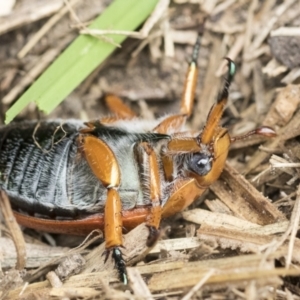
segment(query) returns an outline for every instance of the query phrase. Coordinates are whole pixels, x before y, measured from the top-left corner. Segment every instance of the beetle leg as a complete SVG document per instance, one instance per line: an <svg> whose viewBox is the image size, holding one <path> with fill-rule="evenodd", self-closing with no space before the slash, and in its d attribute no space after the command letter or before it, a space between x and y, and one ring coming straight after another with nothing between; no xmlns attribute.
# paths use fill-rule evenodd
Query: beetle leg
<svg viewBox="0 0 300 300"><path fill-rule="evenodd" d="M230 59L229 58L225 58L228 62L228 71L222 91L219 95L217 99L217 103L212 107L208 115L206 123L204 128L201 134L201 143L205 144L209 144L213 139L216 130L219 125L225 106L228 100L229 90L230 85L233 80L235 73L235 66L234 62Z"/></svg>
<svg viewBox="0 0 300 300"><path fill-rule="evenodd" d="M201 42L201 37L199 34L198 37L194 47L191 62L190 62L188 70L185 81L184 88L181 100L181 105L180 112L188 117L190 116L193 110L193 106L194 102L196 86L197 81L198 73L197 61Z"/></svg>
<svg viewBox="0 0 300 300"><path fill-rule="evenodd" d="M137 145L140 156L142 159L142 163L145 168L141 171L146 174L146 183L149 190L149 196L152 204L148 215L146 220L146 224L149 229L149 234L147 242L147 246L150 247L154 245L157 240L159 236L159 227L161 219L162 208L161 207L161 183L160 172L157 157L155 152L151 146L147 142L143 142Z"/></svg>
<svg viewBox="0 0 300 300"><path fill-rule="evenodd" d="M187 207L194 202L195 198L201 195L205 191L207 187L199 187L195 179L176 179L173 186L173 191L170 196L168 200L163 207L162 212L162 218L165 218L175 214L181 211Z"/></svg>
<svg viewBox="0 0 300 300"><path fill-rule="evenodd" d="M186 116L184 115L170 115L172 116L168 116L159 123L153 130L154 133L169 134L171 134L175 132L179 132L184 125L186 120Z"/></svg>
<svg viewBox="0 0 300 300"><path fill-rule="evenodd" d="M195 138L189 137L182 137L178 136L173 138L168 142L167 149L165 149L165 154L168 155L183 153L193 153L198 152L202 150L201 145L199 145L199 141Z"/></svg>
<svg viewBox="0 0 300 300"><path fill-rule="evenodd" d="M122 247L122 206L118 190L120 183L120 176L121 178L120 169L116 157L108 145L102 140L90 135L84 135L80 134L78 140L79 143L82 148L82 152L91 169L94 174L102 183L107 189L107 199L105 204L104 221L104 230L106 246L106 258L112 251L112 256L115 262L121 281L127 284L126 266L119 248Z"/></svg>
<svg viewBox="0 0 300 300"><path fill-rule="evenodd" d="M106 104L112 113L116 115L119 119L130 119L136 117L136 116L135 112L130 109L120 98L114 95L110 94L106 96L105 99Z"/></svg>
<svg viewBox="0 0 300 300"><path fill-rule="evenodd" d="M192 57L187 73L185 80L184 88L181 100L180 114L174 115L169 116L156 126L153 131L158 133L169 134L180 131L180 130L185 123L187 117L191 116L193 109L195 94L198 72L197 62L201 40L199 35L195 44L193 52Z"/></svg>

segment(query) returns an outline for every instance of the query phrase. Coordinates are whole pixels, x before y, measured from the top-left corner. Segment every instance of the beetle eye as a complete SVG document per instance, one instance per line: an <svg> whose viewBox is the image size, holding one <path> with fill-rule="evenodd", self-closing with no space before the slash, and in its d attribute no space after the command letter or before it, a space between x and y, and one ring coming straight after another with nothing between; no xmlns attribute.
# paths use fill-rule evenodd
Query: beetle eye
<svg viewBox="0 0 300 300"><path fill-rule="evenodd" d="M189 165L190 169L199 175L203 176L207 174L211 169L211 161L210 156L207 155L202 153L196 153L190 158Z"/></svg>

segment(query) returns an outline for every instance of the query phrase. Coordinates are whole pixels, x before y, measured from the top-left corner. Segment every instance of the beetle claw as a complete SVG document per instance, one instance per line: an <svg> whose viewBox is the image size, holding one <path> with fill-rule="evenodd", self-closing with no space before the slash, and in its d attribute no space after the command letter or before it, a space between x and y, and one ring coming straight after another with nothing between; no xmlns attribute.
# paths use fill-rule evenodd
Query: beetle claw
<svg viewBox="0 0 300 300"><path fill-rule="evenodd" d="M104 263L105 261L105 264L109 256L110 252L112 252L112 257L115 263L115 267L118 271L119 279L126 285L128 284L128 280L126 268L126 265L122 255L122 253L119 248L120 247L114 247L112 248L104 250L106 251L102 254L105 255ZM123 248L125 247L121 246L119 246Z"/></svg>
<svg viewBox="0 0 300 300"><path fill-rule="evenodd" d="M159 230L153 226L147 226L149 230L149 233L146 244L148 248L149 247L152 247L156 243L158 239L160 234L160 230Z"/></svg>
<svg viewBox="0 0 300 300"><path fill-rule="evenodd" d="M106 249L102 255L103 256L105 256L104 261L104 263L106 263L110 253L110 250L108 249Z"/></svg>

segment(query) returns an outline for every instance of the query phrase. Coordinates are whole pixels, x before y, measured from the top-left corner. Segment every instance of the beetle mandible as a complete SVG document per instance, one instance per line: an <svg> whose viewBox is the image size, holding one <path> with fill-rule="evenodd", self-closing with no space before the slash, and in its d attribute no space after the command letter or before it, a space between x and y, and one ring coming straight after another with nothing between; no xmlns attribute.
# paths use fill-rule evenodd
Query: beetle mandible
<svg viewBox="0 0 300 300"><path fill-rule="evenodd" d="M145 221L149 229L148 246L154 245L159 235L159 226L161 219L182 211L207 189L220 175L224 166L231 143L238 139L254 134L266 136L275 136L274 130L267 127L261 127L241 137L231 137L226 129L219 125L228 97L228 90L235 73L235 63L227 57L228 71L224 86L208 115L206 124L202 131L184 131L183 127L186 120L192 113L198 70L197 61L200 44L200 35L195 45L187 74L179 114L165 116L153 123L134 118L133 112L119 99L113 96L107 98L108 104L116 116L87 122L71 120L63 122L57 121L30 122L16 123L0 128L0 186L9 196L17 221L24 226L53 233L86 234L95 229L103 229L106 243L106 260L111 252L121 281L127 283L126 267L120 249L122 245L122 228L131 229Z"/></svg>

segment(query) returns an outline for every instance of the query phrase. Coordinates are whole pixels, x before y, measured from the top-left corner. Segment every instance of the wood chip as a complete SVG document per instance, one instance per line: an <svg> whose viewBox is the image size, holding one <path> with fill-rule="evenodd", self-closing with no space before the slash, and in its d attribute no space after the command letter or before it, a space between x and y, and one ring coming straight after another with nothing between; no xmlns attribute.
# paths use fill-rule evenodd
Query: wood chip
<svg viewBox="0 0 300 300"><path fill-rule="evenodd" d="M241 175L232 167L227 163L221 177L222 180L219 180L210 187L210 188L220 199L223 202L233 211L235 215L243 219L259 225L264 225L280 221L285 219L284 215L266 198Z"/></svg>

